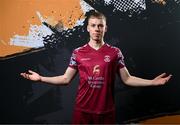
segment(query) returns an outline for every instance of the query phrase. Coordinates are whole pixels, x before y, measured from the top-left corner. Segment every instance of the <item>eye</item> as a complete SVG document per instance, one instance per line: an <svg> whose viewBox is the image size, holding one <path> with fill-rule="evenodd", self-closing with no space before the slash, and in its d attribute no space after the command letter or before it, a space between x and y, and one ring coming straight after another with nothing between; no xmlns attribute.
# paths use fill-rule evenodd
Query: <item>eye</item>
<svg viewBox="0 0 180 125"><path fill-rule="evenodd" d="M93 24L92 23L91 27L95 27L97 25Z"/></svg>
<svg viewBox="0 0 180 125"><path fill-rule="evenodd" d="M97 26L103 28L105 26L102 24L100 24Z"/></svg>

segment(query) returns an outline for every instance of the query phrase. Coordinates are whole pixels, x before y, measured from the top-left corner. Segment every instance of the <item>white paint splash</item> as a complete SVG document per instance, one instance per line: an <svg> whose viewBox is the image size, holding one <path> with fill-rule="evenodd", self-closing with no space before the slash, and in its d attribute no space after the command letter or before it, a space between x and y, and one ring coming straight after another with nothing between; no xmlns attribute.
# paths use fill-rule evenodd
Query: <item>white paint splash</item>
<svg viewBox="0 0 180 125"><path fill-rule="evenodd" d="M88 4L84 1L82 0L80 0L80 5L82 10L84 14L89 11L92 10L94 10L94 8L93 8Z"/></svg>
<svg viewBox="0 0 180 125"><path fill-rule="evenodd" d="M36 11L36 13L39 18L41 22L45 22L46 21L42 16L39 11Z"/></svg>
<svg viewBox="0 0 180 125"><path fill-rule="evenodd" d="M51 35L53 33L50 29L43 25L38 26L36 25L30 25L29 34L26 36L15 35L14 37L10 39L10 45L22 46L27 47L37 48L42 47L44 46L43 41L43 37L48 36L46 35Z"/></svg>
<svg viewBox="0 0 180 125"><path fill-rule="evenodd" d="M42 24L41 25L37 26L39 25L30 25L29 32L27 36L14 35L13 38L10 39L10 45L22 46L27 47L37 48L42 47L44 46L43 41L43 37L48 36L46 35L51 35L53 33L49 28ZM41 22L45 21L45 19L41 16L40 12L37 11L37 14Z"/></svg>
<svg viewBox="0 0 180 125"><path fill-rule="evenodd" d="M108 5L111 4L112 0L103 0L106 2L104 3Z"/></svg>
<svg viewBox="0 0 180 125"><path fill-rule="evenodd" d="M87 12L91 10L94 10L94 8L93 8L83 0L80 0L80 5L82 10L85 16L86 12ZM79 26L82 25L80 26L84 25L84 20L86 19L79 19L81 20L77 20L75 24L75 26Z"/></svg>
<svg viewBox="0 0 180 125"><path fill-rule="evenodd" d="M83 26L84 24L84 20L86 19L79 19L81 20L77 20L75 24L75 26Z"/></svg>
<svg viewBox="0 0 180 125"><path fill-rule="evenodd" d="M41 25L37 26L39 25L30 25L29 32L27 36L15 35L10 40L10 45L20 46L36 48L42 47L44 46L43 41L43 37L48 36L46 35L51 35L53 32L47 27L45 25L41 24ZM82 10L84 14L89 11L95 9L93 8L88 4L82 0L80 0L80 5ZM36 12L36 13L38 17L41 22L46 22L46 19L41 15L39 11ZM75 24L75 26L79 26L84 24L84 19L80 19L82 20L77 20ZM66 30L66 29L67 28L63 29Z"/></svg>

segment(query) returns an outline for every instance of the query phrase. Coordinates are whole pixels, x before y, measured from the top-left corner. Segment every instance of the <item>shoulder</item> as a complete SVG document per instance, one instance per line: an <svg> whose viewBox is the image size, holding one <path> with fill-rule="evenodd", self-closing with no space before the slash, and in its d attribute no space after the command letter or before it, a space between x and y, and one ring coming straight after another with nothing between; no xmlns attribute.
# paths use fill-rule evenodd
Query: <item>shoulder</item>
<svg viewBox="0 0 180 125"><path fill-rule="evenodd" d="M73 53L77 53L82 51L85 50L86 50L87 46L87 44L84 45L79 47L73 50Z"/></svg>
<svg viewBox="0 0 180 125"><path fill-rule="evenodd" d="M107 44L106 45L111 51L112 52L119 57L123 57L123 55L120 49L119 47L118 49L118 47Z"/></svg>
<svg viewBox="0 0 180 125"><path fill-rule="evenodd" d="M110 49L117 52L121 51L118 47L114 46L111 45L106 43L106 46Z"/></svg>

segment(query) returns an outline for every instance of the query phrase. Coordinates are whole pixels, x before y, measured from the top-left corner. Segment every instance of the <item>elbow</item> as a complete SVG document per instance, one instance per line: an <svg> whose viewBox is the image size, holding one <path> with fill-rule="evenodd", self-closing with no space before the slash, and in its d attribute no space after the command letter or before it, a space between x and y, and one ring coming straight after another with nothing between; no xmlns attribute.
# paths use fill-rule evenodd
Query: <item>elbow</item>
<svg viewBox="0 0 180 125"><path fill-rule="evenodd" d="M70 80L68 78L64 77L63 84L64 85L66 86L70 84Z"/></svg>
<svg viewBox="0 0 180 125"><path fill-rule="evenodd" d="M124 84L129 86L130 84L130 80L131 76L130 75L128 76L123 79L122 80Z"/></svg>
<svg viewBox="0 0 180 125"><path fill-rule="evenodd" d="M129 85L128 82L128 80L123 80L123 82L125 85Z"/></svg>
<svg viewBox="0 0 180 125"><path fill-rule="evenodd" d="M62 85L66 86L69 85L70 82L68 80L64 80L64 81Z"/></svg>

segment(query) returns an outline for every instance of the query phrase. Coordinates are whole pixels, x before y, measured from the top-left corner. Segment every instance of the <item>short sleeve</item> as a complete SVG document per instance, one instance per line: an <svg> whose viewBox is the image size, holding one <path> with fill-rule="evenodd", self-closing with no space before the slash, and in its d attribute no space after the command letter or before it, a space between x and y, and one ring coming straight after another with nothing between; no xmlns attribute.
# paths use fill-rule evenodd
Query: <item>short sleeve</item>
<svg viewBox="0 0 180 125"><path fill-rule="evenodd" d="M121 49L118 49L117 54L118 68L120 68L120 69L124 67L125 67L124 57L121 51L119 50Z"/></svg>
<svg viewBox="0 0 180 125"><path fill-rule="evenodd" d="M76 69L77 69L77 58L76 51L73 51L73 52L70 59L69 66L70 67Z"/></svg>

